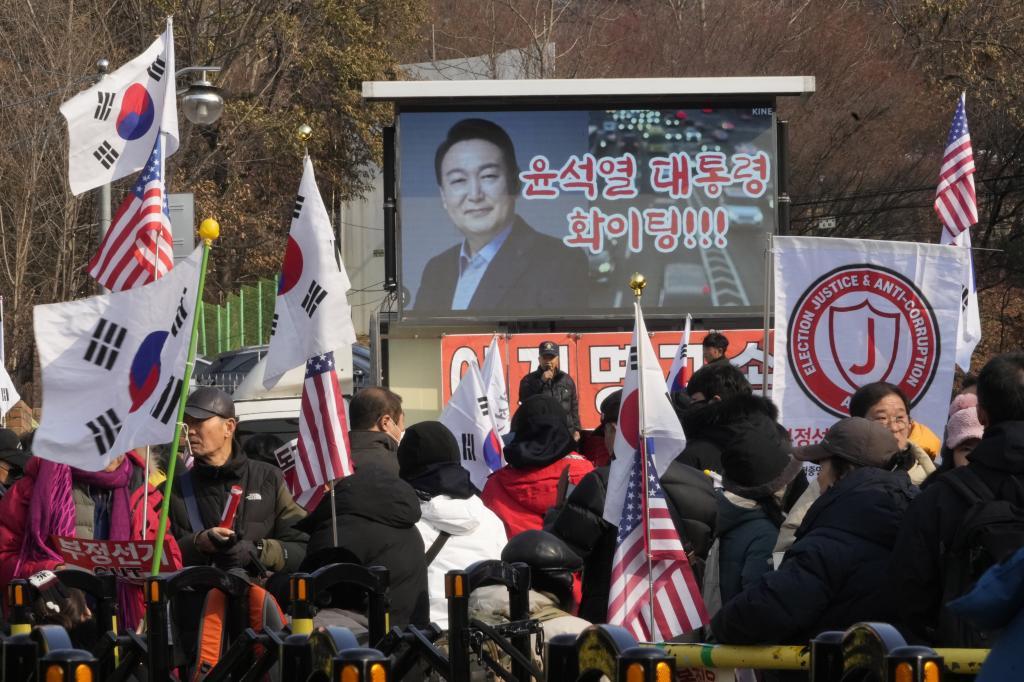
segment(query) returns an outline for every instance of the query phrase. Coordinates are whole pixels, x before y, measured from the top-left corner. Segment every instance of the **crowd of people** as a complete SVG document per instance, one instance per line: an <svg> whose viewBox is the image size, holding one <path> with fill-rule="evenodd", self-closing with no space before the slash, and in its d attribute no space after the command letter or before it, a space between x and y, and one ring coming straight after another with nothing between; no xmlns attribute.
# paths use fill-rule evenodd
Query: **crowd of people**
<svg viewBox="0 0 1024 682"><path fill-rule="evenodd" d="M942 437L914 419L909 401L897 386L880 382L862 386L849 399L849 415L834 423L819 443L795 448L772 400L754 394L744 375L725 359L714 358L693 374L683 392L670 396L687 438L686 447L660 478L668 506L702 591L711 623L683 639L738 644L804 644L819 633L866 621L893 622L910 642L945 647L991 647L994 631L947 608L948 602L968 592L984 571L1024 546L1024 353L1010 353L990 360L976 377L966 376L952 401ZM186 439L194 465L178 467L170 504L169 549L173 566L211 565L245 572L286 602L288 574L342 561L389 569L391 626L448 624L443 575L481 560L523 561L534 570L531 616L545 623L548 636L605 622L617 528L603 516L622 390L604 399L598 429L581 431L574 388L544 345L550 360L523 382L531 387L514 414L504 451L506 463L478 490L463 467L457 438L437 421L424 421L406 428L401 396L381 386L358 391L349 404L349 439L354 470L309 514L294 502L278 467L238 445L233 399L218 389L203 386L190 394L185 411ZM53 536L122 540L155 538L166 464L156 453L146 480L144 452L126 452L102 472L87 472L31 456L31 439L0 431L0 584L63 565ZM320 622L366 627L359 601L342 596L321 605ZM123 628L137 628L144 613L139 587L125 583L119 593ZM485 623L507 618L507 599L483 589L471 606ZM218 527L232 485L245 491L232 529Z"/></svg>

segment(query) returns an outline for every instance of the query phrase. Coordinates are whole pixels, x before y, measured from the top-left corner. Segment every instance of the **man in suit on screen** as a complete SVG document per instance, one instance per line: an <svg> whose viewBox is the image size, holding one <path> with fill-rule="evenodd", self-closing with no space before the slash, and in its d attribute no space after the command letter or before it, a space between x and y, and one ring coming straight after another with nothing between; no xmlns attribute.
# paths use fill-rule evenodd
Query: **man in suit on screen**
<svg viewBox="0 0 1024 682"><path fill-rule="evenodd" d="M563 311L569 314L585 311L588 268L586 257L580 251L566 247L559 239L542 234L531 227L515 212L515 202L520 189L519 170L512 142L505 129L486 119L464 119L454 124L435 153L435 172L444 208L464 238L462 242L430 259L424 269L413 307L417 313L533 311Z"/></svg>

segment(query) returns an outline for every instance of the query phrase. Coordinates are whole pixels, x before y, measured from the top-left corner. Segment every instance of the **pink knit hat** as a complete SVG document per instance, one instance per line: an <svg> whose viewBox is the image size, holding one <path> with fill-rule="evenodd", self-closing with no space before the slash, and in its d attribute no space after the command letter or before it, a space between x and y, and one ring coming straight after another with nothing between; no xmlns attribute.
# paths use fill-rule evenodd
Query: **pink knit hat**
<svg viewBox="0 0 1024 682"><path fill-rule="evenodd" d="M973 438L982 439L984 430L979 421L976 407L972 406L955 412L949 419L946 428L946 447L951 449L955 448L967 440Z"/></svg>
<svg viewBox="0 0 1024 682"><path fill-rule="evenodd" d="M956 396L951 403L947 416L951 417L958 411L977 406L977 395L973 393L961 393Z"/></svg>

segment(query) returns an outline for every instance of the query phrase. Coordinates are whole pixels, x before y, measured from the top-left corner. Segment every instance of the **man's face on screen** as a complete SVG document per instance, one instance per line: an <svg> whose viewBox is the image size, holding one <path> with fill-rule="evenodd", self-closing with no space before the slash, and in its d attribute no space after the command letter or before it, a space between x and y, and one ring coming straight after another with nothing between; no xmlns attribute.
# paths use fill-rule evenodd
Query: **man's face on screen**
<svg viewBox="0 0 1024 682"><path fill-rule="evenodd" d="M466 236L474 250L480 248L509 224L514 213L515 197L508 192L512 182L507 173L505 159L499 147L485 140L474 139L459 142L452 146L442 160L441 169L441 192L443 205L457 228Z"/></svg>

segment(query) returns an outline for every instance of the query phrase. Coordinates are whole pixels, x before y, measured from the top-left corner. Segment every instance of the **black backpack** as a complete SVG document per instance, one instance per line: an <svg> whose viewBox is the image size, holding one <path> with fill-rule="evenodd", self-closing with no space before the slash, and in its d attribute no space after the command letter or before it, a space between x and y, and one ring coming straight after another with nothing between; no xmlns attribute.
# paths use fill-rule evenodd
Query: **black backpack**
<svg viewBox="0 0 1024 682"><path fill-rule="evenodd" d="M944 475L939 479L954 489L969 505L945 553L943 569L943 596L935 642L939 646L989 648L996 633L978 630L946 608L946 604L970 591L981 576L990 567L1003 561L1024 545L1024 509L1016 502L1006 499L997 499L990 487L968 466ZM1024 487L1015 476L1008 476L1016 488L1018 501L1024 501Z"/></svg>

